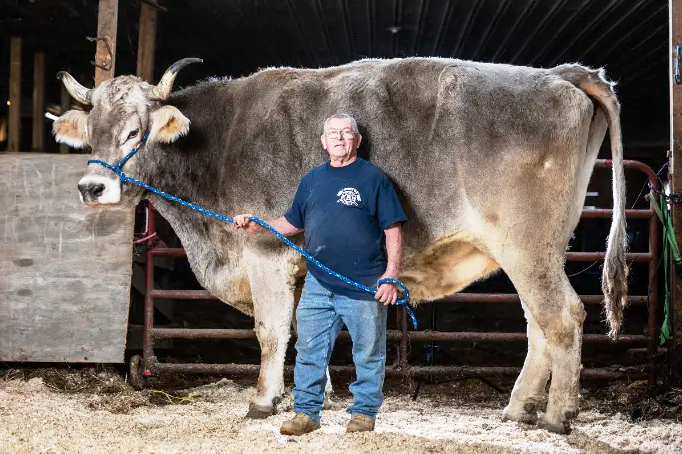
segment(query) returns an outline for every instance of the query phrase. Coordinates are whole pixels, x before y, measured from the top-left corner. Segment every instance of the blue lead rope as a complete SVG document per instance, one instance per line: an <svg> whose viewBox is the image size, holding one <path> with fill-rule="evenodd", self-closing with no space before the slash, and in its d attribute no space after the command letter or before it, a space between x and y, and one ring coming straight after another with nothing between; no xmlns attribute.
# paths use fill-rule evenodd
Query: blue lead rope
<svg viewBox="0 0 682 454"><path fill-rule="evenodd" d="M121 183L130 182L167 199L225 222L233 224L235 219L214 212L181 199L151 186L139 180L128 176L122 171L122 167L145 143L150 133L147 131L139 145L123 158L117 166L113 166L103 161L94 159L88 161L88 164L95 163L103 166L119 175ZM299 253L305 258L329 274L352 286L374 295L378 289L366 286L356 282L332 270L310 255L300 247L287 238L263 220L256 217L250 217L249 220L255 222L268 230L283 242ZM404 305L413 325L414 329L417 329L417 319L408 304L410 295L408 288L400 281L392 278L384 278L377 281L377 286L386 283L392 283L398 285L404 293L405 297L396 301L396 305Z"/></svg>

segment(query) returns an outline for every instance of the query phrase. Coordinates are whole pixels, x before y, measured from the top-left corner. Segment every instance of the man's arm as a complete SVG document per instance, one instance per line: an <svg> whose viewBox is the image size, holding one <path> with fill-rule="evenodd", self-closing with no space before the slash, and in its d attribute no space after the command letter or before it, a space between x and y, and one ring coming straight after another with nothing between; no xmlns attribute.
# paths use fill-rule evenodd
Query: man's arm
<svg viewBox="0 0 682 454"><path fill-rule="evenodd" d="M253 215L247 214L235 216L234 223L236 229L243 229L248 233L259 233L257 234L271 233L267 229L249 219ZM304 229L293 226L284 216L280 216L280 217L265 221L281 234L285 236L291 236L303 232Z"/></svg>
<svg viewBox="0 0 682 454"><path fill-rule="evenodd" d="M403 248L402 239L401 223L397 222L390 225L384 230L385 235L387 258L387 267L385 272L380 279L387 278L397 279L399 275ZM378 289L374 297L385 305L391 304L395 304L397 300L397 289L395 284L384 283Z"/></svg>

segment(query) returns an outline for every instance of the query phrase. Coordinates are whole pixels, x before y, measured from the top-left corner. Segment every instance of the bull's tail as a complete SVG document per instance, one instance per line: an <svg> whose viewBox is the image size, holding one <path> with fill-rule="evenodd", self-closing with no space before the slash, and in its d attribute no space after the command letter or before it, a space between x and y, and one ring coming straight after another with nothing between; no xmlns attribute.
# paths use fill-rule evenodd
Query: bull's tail
<svg viewBox="0 0 682 454"><path fill-rule="evenodd" d="M627 242L625 217L626 189L624 173L622 141L620 118L620 106L613 88L614 84L606 80L603 69L594 70L578 65L563 65L552 69L566 80L572 83L598 102L600 107L605 111L609 127L612 158L613 186L613 215L602 276L602 289L605 297L604 302L604 308L610 328L609 335L614 339L620 330L623 318L623 311L627 304L627 284L628 267L626 262Z"/></svg>

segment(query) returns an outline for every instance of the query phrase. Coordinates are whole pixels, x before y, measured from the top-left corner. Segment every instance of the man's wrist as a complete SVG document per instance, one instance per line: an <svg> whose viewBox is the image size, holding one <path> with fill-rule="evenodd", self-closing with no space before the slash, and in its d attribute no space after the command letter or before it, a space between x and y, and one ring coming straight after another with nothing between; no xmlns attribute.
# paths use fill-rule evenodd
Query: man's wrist
<svg viewBox="0 0 682 454"><path fill-rule="evenodd" d="M384 278L388 277L390 278L397 279L399 274L398 270L392 269L394 270L391 270L387 269L383 276Z"/></svg>

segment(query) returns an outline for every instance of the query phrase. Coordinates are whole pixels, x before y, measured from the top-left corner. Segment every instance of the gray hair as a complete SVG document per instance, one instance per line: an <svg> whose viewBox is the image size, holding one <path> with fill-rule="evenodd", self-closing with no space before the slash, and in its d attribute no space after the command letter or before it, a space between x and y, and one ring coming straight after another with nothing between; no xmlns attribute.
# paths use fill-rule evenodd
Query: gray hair
<svg viewBox="0 0 682 454"><path fill-rule="evenodd" d="M359 131L356 120L351 116L347 114L343 113L339 113L331 116L326 119L323 124L323 131L327 132L326 131L328 122L333 119L339 119L350 120L353 134L359 134Z"/></svg>

